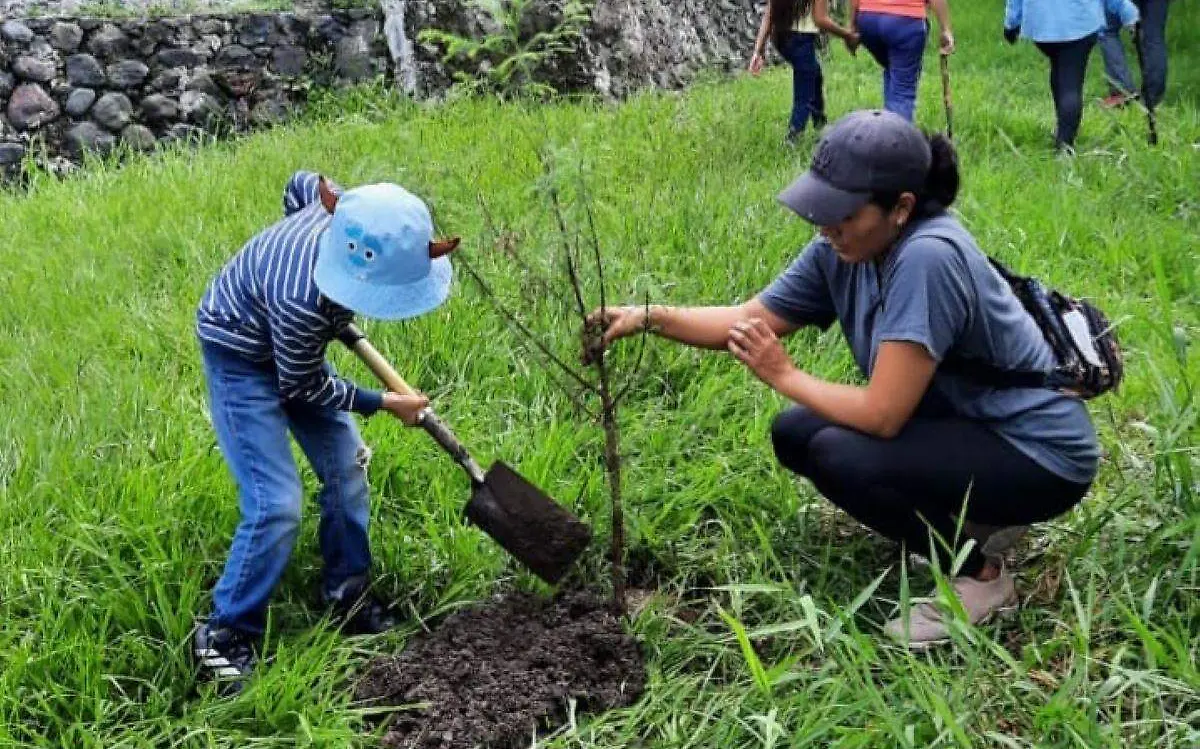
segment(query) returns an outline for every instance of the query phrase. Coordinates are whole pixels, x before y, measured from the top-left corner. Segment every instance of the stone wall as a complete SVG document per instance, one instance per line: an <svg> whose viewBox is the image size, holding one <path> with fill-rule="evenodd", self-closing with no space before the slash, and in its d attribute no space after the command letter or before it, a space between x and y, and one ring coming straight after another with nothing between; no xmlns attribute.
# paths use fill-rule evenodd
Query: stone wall
<svg viewBox="0 0 1200 749"><path fill-rule="evenodd" d="M621 97L644 87L677 88L687 85L701 69L731 70L746 66L766 0L594 0L591 21L577 54L550 64L543 74L559 90L594 90L607 97ZM469 37L496 31L492 20L456 0L382 0L386 17L385 30L395 63L396 84L419 96L435 95L451 83L450 73L440 59L440 50L417 40L423 28L438 28ZM541 0L522 24L525 36L552 28L561 17L562 0Z"/></svg>
<svg viewBox="0 0 1200 749"><path fill-rule="evenodd" d="M166 18L90 19L59 17L9 19L0 24L0 171L12 174L29 153L54 170L67 170L87 152L106 153L121 145L140 151L204 133L225 133L279 121L304 103L308 85L335 86L382 76L418 98L437 96L449 87L453 72L442 63L440 49L419 40L420 30L431 27L477 37L496 31L495 21L455 0L382 0L381 8L326 12L192 15ZM648 86L676 88L687 84L701 68L732 69L746 64L763 4L754 0L595 0L591 21L575 53L550 61L539 74L562 91L592 90L611 98ZM562 0L541 0L520 26L526 36L552 28L562 16Z"/></svg>
<svg viewBox="0 0 1200 749"><path fill-rule="evenodd" d="M279 121L305 99L305 82L331 86L390 74L391 63L379 13L360 10L310 16L287 13L116 20L51 18L11 19L0 23L0 167L12 170L30 150L49 153L51 166L63 167L62 158L78 161L86 151L109 152L120 143L138 151L205 132L221 133Z"/></svg>

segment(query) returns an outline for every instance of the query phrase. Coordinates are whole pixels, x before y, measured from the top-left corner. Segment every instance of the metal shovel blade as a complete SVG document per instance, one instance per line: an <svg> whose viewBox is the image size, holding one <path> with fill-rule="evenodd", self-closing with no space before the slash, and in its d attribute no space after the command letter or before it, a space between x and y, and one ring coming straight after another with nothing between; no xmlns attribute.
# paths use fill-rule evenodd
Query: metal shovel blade
<svg viewBox="0 0 1200 749"><path fill-rule="evenodd" d="M488 471L483 482L475 484L465 511L467 518L540 578L551 584L557 583L589 544L592 534L589 527L504 463L496 462Z"/></svg>

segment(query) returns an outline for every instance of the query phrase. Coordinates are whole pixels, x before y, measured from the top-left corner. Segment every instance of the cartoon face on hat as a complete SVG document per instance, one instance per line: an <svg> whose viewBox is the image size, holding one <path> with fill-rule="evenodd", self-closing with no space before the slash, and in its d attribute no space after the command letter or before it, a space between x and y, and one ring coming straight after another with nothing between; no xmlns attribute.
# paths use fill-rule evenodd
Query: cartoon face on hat
<svg viewBox="0 0 1200 749"><path fill-rule="evenodd" d="M458 246L458 239L441 242L433 242L433 224L428 208L422 200L397 185L385 183L362 186L335 197L322 179L321 200L333 218L321 238L314 274L315 283L322 294L339 305L365 316L389 320L410 318L429 312L448 298L453 269L446 255Z"/></svg>

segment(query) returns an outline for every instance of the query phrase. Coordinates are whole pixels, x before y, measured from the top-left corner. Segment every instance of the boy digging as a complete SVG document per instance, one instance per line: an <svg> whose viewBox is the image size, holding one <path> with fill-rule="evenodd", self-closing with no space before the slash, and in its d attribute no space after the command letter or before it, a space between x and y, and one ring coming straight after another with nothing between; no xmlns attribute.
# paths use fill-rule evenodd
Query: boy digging
<svg viewBox="0 0 1200 749"><path fill-rule="evenodd" d="M251 239L212 280L197 310L197 323L213 423L220 448L238 487L241 516L221 578L214 588L212 616L195 630L193 645L202 680L219 679L231 693L239 691L255 665L269 597L281 577L298 535L303 490L287 436L292 433L321 482L319 540L324 563L321 595L345 630L353 634L381 633L395 624L386 606L367 590L369 568L367 463L369 455L349 411L368 416L383 409L411 426L428 399L366 389L337 376L324 358L325 348L356 314L387 320L410 318L437 308L447 298L453 273L447 256L460 240L434 241L431 215L422 200L393 184L365 185L342 194L316 173L296 172L284 192L284 218Z"/></svg>

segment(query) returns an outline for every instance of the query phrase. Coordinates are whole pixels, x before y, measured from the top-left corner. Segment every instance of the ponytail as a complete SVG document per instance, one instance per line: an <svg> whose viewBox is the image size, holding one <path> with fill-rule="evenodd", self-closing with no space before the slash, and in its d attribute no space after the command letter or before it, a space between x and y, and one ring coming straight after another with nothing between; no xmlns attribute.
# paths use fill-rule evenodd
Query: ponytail
<svg viewBox="0 0 1200 749"><path fill-rule="evenodd" d="M956 151L951 141L942 133L926 134L931 153L930 167L924 184L920 190L914 191L916 202L911 215L912 220L928 218L946 211L955 201L960 185L960 176ZM873 193L869 201L884 210L889 211L896 206L902 193L894 191Z"/></svg>
<svg viewBox="0 0 1200 749"><path fill-rule="evenodd" d="M812 5L812 0L768 0L771 17L771 40L777 51L783 54L783 49L791 34L796 20L810 12Z"/></svg>
<svg viewBox="0 0 1200 749"><path fill-rule="evenodd" d="M916 211L917 217L925 217L943 212L955 202L960 185L960 177L956 150L948 137L940 133L927 136L932 154L931 164L922 193L918 197Z"/></svg>

